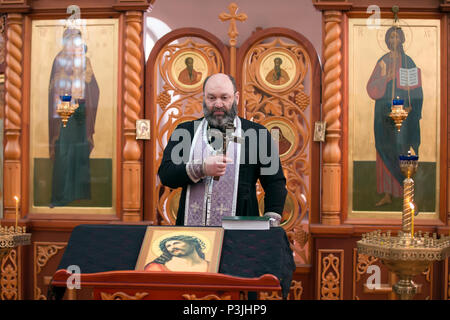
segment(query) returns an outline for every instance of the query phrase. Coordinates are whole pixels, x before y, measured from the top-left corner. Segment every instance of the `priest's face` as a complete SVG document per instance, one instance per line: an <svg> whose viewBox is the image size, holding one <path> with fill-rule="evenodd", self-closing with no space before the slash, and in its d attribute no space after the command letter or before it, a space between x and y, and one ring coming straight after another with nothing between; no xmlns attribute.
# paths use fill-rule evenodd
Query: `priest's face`
<svg viewBox="0 0 450 320"><path fill-rule="evenodd" d="M234 92L234 88L232 83L228 76L224 74L215 74L209 78L205 85L203 105L203 109L205 117L211 127L225 131L226 124L233 122L237 114L237 106L239 99L239 92Z"/></svg>

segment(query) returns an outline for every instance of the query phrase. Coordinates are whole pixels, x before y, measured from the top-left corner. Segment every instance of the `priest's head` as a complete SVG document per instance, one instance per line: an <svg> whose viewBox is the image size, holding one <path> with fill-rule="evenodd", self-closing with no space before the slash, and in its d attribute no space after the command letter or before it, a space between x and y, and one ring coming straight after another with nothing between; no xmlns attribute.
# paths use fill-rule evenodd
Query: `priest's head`
<svg viewBox="0 0 450 320"><path fill-rule="evenodd" d="M237 105L239 101L239 92L237 91L235 79L232 76L221 73L217 73L206 78L203 85L203 107L204 115L210 126L225 132L226 127L228 123L233 123L234 120L237 114Z"/></svg>

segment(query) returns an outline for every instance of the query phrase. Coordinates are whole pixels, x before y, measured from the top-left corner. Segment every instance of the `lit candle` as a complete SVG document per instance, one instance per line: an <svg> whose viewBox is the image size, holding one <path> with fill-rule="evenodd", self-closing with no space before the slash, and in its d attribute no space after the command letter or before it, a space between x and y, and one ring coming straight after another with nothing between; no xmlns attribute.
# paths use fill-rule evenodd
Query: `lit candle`
<svg viewBox="0 0 450 320"><path fill-rule="evenodd" d="M16 196L14 196L14 198L16 202L16 220L15 229L17 233L18 227L18 221L19 215L18 211L19 207L19 198Z"/></svg>
<svg viewBox="0 0 450 320"><path fill-rule="evenodd" d="M413 203L411 202L409 202L409 203L411 210L411 238L415 237L414 236L414 210L415 208Z"/></svg>

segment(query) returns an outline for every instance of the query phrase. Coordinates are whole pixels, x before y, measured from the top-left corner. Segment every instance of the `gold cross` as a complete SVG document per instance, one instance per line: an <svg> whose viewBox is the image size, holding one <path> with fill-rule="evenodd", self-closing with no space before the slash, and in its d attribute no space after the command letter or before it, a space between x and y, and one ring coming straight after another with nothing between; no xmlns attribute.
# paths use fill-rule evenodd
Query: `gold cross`
<svg viewBox="0 0 450 320"><path fill-rule="evenodd" d="M230 42L230 46L234 47L236 44L236 39L238 35L238 33L236 25L236 20L238 20L242 22L246 20L248 16L244 13L237 14L238 7L236 3L231 3L228 7L230 13L229 14L224 12L219 15L220 20L223 22L230 20L230 26L228 32L230 39L229 44Z"/></svg>

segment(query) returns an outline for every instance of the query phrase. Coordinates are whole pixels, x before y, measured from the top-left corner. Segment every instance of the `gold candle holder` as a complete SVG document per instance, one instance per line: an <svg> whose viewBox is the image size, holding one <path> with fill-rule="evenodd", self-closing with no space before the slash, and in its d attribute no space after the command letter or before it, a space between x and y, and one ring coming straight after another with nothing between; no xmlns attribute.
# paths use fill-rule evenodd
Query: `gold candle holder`
<svg viewBox="0 0 450 320"><path fill-rule="evenodd" d="M400 156L400 168L403 173L405 177L403 184L403 201L402 224L402 230L405 236L410 234L413 239L413 216L415 207L414 202L414 181L412 178L416 172L418 167L418 156L414 155L411 155L411 151L409 151L407 156Z"/></svg>
<svg viewBox="0 0 450 320"><path fill-rule="evenodd" d="M397 99L394 99L392 103L391 109L391 113L389 115L393 120L397 129L399 133L403 122L407 117L409 112L405 110L403 106L405 102L397 97Z"/></svg>
<svg viewBox="0 0 450 320"><path fill-rule="evenodd" d="M64 95L64 96L60 96L61 100L61 103L57 105L57 109L56 111L61 118L63 125L63 127L66 127L67 125L68 120L78 107L79 105L75 103L76 104L71 104L72 95Z"/></svg>
<svg viewBox="0 0 450 320"><path fill-rule="evenodd" d="M418 290L418 285L414 283L413 277L423 272L435 261L440 261L445 259L450 256L450 236L442 235L439 240L435 233L431 238L427 233L422 235L421 231L414 235L414 216L417 211L417 207L414 203L414 182L412 178L416 171L418 166L418 156L412 155L410 151L407 156L400 156L400 167L406 178L404 180L404 193L402 217L402 229L397 236L391 236L391 231L382 234L380 230L367 233L362 235L362 239L356 242L359 253L379 258L386 267L398 276L399 280L393 287L393 291L403 300L412 299Z"/></svg>

